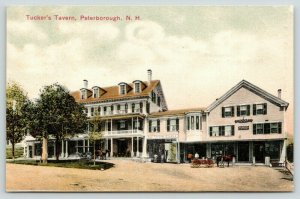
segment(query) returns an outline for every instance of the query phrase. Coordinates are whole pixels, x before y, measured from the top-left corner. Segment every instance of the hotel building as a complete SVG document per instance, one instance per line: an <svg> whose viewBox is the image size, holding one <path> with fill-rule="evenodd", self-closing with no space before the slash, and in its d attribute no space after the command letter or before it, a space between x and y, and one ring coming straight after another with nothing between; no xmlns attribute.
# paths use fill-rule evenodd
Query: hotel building
<svg viewBox="0 0 300 199"><path fill-rule="evenodd" d="M102 140L97 143L96 147L110 150L110 157L133 157L161 162L187 162L196 152L201 157L215 158L219 155L236 154L236 162L247 163L264 163L266 157L281 162L285 162L287 141L286 114L288 103L281 99L281 89L278 90L278 96L273 95L254 85L244 79L207 107L176 110L168 110L161 82L157 80L152 80L152 71L148 69L148 81L135 80L131 83L120 82L117 86L107 87L95 86L88 88L88 81L84 79L84 87L77 91L71 93L77 102L84 105L89 122L86 133L65 139L61 144L60 149L55 149L55 144L49 144L49 155L54 154L56 150L60 150L62 158L77 157L79 153L84 153L94 150L88 138L88 133L93 129L102 132L103 136ZM24 149L27 157L41 156L40 143L33 138L29 138Z"/></svg>

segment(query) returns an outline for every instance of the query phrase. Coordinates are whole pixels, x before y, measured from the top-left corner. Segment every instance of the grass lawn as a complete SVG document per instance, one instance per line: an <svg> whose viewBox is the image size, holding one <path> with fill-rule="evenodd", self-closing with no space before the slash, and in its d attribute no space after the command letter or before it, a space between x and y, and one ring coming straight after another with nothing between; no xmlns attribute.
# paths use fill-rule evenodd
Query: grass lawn
<svg viewBox="0 0 300 199"><path fill-rule="evenodd" d="M18 158L23 156L24 149L22 148L15 148L15 158ZM11 147L7 147L6 150L6 159L12 159L12 149Z"/></svg>
<svg viewBox="0 0 300 199"><path fill-rule="evenodd" d="M16 160L14 161L7 161L7 163L20 164L39 166L62 167L67 168L90 169L93 170L99 170L103 168L104 169L108 169L114 166L114 164L106 162L96 162L95 167L93 162L82 160L57 160L59 161L53 160L48 160L48 163L46 164L40 163L40 161L38 160Z"/></svg>

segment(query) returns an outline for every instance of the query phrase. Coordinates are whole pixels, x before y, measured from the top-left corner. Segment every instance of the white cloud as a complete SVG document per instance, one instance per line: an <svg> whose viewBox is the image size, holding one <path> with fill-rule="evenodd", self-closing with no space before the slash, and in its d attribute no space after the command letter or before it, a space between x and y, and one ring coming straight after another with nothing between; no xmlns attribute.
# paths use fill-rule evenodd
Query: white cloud
<svg viewBox="0 0 300 199"><path fill-rule="evenodd" d="M42 31L36 24L36 22L32 21L10 21L10 19L7 23L7 27L8 39L11 37L17 37L19 41L22 41L22 39L33 40L37 42L45 40L48 38L47 34Z"/></svg>

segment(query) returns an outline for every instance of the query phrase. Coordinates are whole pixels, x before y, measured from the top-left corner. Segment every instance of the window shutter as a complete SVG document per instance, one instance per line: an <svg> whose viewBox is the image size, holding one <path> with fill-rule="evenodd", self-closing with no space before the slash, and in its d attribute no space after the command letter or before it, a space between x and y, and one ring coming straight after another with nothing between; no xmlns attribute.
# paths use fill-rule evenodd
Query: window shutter
<svg viewBox="0 0 300 199"><path fill-rule="evenodd" d="M222 134L222 128L223 127L219 126L219 136L223 135Z"/></svg>
<svg viewBox="0 0 300 199"><path fill-rule="evenodd" d="M234 106L232 106L231 109L231 116L234 117Z"/></svg>
<svg viewBox="0 0 300 199"><path fill-rule="evenodd" d="M209 127L209 131L211 137L212 135L212 127Z"/></svg>
<svg viewBox="0 0 300 199"><path fill-rule="evenodd" d="M278 124L278 133L280 133L281 135L282 131L282 123L280 121Z"/></svg>
<svg viewBox="0 0 300 199"><path fill-rule="evenodd" d="M253 134L256 134L256 124L253 124Z"/></svg>
<svg viewBox="0 0 300 199"><path fill-rule="evenodd" d="M167 130L169 133L170 129L170 119L167 119Z"/></svg>
<svg viewBox="0 0 300 199"><path fill-rule="evenodd" d="M188 115L187 120L187 129L190 130L190 117Z"/></svg>
<svg viewBox="0 0 300 199"><path fill-rule="evenodd" d="M117 106L117 110L120 110L120 105L118 104Z"/></svg>
<svg viewBox="0 0 300 199"><path fill-rule="evenodd" d="M176 122L176 131L179 131L179 119L177 117Z"/></svg>
<svg viewBox="0 0 300 199"><path fill-rule="evenodd" d="M250 105L247 105L247 115L250 116Z"/></svg>
<svg viewBox="0 0 300 199"><path fill-rule="evenodd" d="M135 107L135 104L133 102L132 107L132 113L134 113L135 109L134 111Z"/></svg>
<svg viewBox="0 0 300 199"><path fill-rule="evenodd" d="M235 134L235 128L233 124L231 127L231 135L234 136Z"/></svg>
<svg viewBox="0 0 300 199"><path fill-rule="evenodd" d="M222 118L226 117L225 116L225 109L226 108L222 107Z"/></svg>
<svg viewBox="0 0 300 199"><path fill-rule="evenodd" d="M160 120L158 118L157 123L157 131L160 132Z"/></svg>
<svg viewBox="0 0 300 199"><path fill-rule="evenodd" d="M264 134L270 134L270 123L265 123L264 126Z"/></svg>
<svg viewBox="0 0 300 199"><path fill-rule="evenodd" d="M267 113L267 103L264 103L263 107L264 109L264 115L268 114Z"/></svg>
<svg viewBox="0 0 300 199"><path fill-rule="evenodd" d="M237 116L240 116L240 106L237 106Z"/></svg>
<svg viewBox="0 0 300 199"><path fill-rule="evenodd" d="M111 106L111 111L113 111L114 110L114 106L112 104Z"/></svg>
<svg viewBox="0 0 300 199"><path fill-rule="evenodd" d="M256 104L253 104L253 115L256 115Z"/></svg>
<svg viewBox="0 0 300 199"><path fill-rule="evenodd" d="M151 132L152 121L150 119L149 122L149 132Z"/></svg>
<svg viewBox="0 0 300 199"><path fill-rule="evenodd" d="M139 126L138 129L141 130L143 129L143 121L140 120L139 122Z"/></svg>
<svg viewBox="0 0 300 199"><path fill-rule="evenodd" d="M202 116L200 116L200 130L202 130Z"/></svg>
<svg viewBox="0 0 300 199"><path fill-rule="evenodd" d="M150 104L151 103L147 102L146 107L146 111L149 115L150 111Z"/></svg>

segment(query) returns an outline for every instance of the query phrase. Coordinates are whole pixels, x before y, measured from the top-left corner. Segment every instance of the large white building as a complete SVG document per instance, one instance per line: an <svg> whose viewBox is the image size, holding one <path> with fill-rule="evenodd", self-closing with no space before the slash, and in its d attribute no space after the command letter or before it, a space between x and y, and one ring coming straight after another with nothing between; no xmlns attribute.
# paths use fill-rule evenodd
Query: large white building
<svg viewBox="0 0 300 199"><path fill-rule="evenodd" d="M287 136L286 123L286 111L288 107L288 103L281 99L281 89L278 90L278 96L275 96L244 80L240 82L215 101L209 107L178 110L168 110L160 80L152 80L152 71L148 69L148 81L135 80L131 83L122 82L115 86L109 87L94 86L88 88L88 81L84 79L84 87L77 91L71 93L77 102L83 104L90 122L86 133L63 140L60 149L55 149L55 144L49 145L49 155L54 154L56 150L61 151L61 158L75 157L79 154L94 150L88 139L88 133L93 129L103 132L103 140L96 145L97 149L102 148L109 149L111 157L137 157L161 161L187 162L196 152L202 157L214 158L219 155L236 154L236 162L255 163L264 163L266 157L276 161L284 162L286 155ZM41 154L40 143L34 140L28 140L27 157L39 156ZM97 127L93 126L96 117L98 121Z"/></svg>

